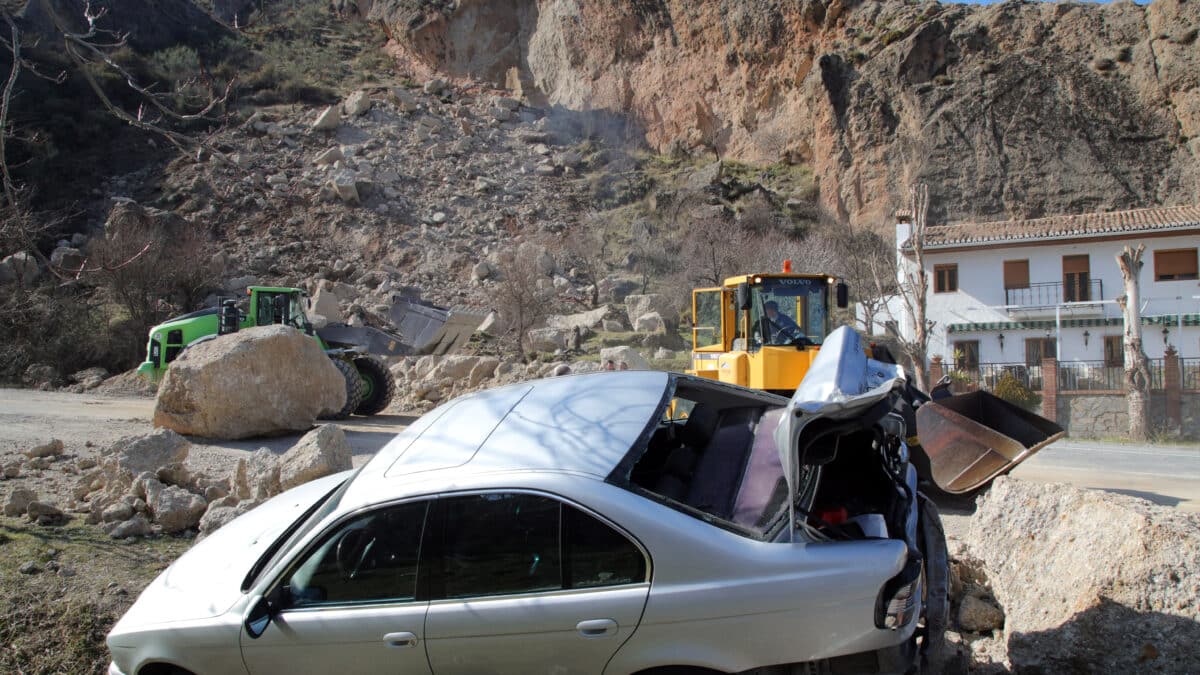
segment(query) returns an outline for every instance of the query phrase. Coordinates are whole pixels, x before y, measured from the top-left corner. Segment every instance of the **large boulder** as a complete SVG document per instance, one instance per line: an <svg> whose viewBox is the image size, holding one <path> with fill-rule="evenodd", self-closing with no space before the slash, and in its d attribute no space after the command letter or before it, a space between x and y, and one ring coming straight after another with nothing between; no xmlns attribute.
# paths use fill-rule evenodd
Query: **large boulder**
<svg viewBox="0 0 1200 675"><path fill-rule="evenodd" d="M635 325L638 319L643 316L652 313L658 313L668 325L672 325L678 313L667 297L660 294L647 294L643 295L630 295L625 298L625 302L628 320L631 325Z"/></svg>
<svg viewBox="0 0 1200 675"><path fill-rule="evenodd" d="M565 350L570 348L570 343L573 337L573 331L565 329L548 327L544 328L533 329L528 332L529 343L531 348L536 351L551 352L558 350Z"/></svg>
<svg viewBox="0 0 1200 675"><path fill-rule="evenodd" d="M601 327L604 319L608 316L610 310L608 306L602 306L588 311L567 315L553 315L547 318L546 322L548 327L569 330L573 330L577 327L581 329L591 329Z"/></svg>
<svg viewBox="0 0 1200 675"><path fill-rule="evenodd" d="M248 329L195 345L186 350L170 366L159 389L154 414L154 425L186 434L211 438L234 439L307 430L322 413L339 410L345 405L346 385L340 372L313 339L295 328L275 325Z"/></svg>
<svg viewBox="0 0 1200 675"><path fill-rule="evenodd" d="M628 346L616 346L618 347L605 348L601 350L600 357L600 362L605 364L608 360L612 360L616 364L624 363L632 370L648 370L652 369L649 363L639 352Z"/></svg>
<svg viewBox="0 0 1200 675"><path fill-rule="evenodd" d="M351 447L341 428L333 424L326 424L308 433L282 456L279 466L279 479L280 489L286 490L318 478L347 470L352 469Z"/></svg>
<svg viewBox="0 0 1200 675"><path fill-rule="evenodd" d="M4 505L3 510L4 515L9 516L19 516L25 514L29 505L37 500L37 494L31 489L22 487L18 487L12 491Z"/></svg>
<svg viewBox="0 0 1200 675"><path fill-rule="evenodd" d="M1000 477L980 501L965 542L970 554L981 561L1005 616L1003 634L1015 672L1200 672L1200 537L1200 514L1182 512L1135 498L1055 484L1040 484Z"/></svg>

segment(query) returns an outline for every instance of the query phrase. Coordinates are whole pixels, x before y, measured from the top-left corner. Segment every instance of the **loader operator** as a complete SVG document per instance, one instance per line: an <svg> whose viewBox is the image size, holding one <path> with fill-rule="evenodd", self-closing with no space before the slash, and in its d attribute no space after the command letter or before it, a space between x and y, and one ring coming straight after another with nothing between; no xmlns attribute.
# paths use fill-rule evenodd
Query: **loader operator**
<svg viewBox="0 0 1200 675"><path fill-rule="evenodd" d="M764 303L764 315L761 328L764 338L764 343L771 345L782 345L791 344L794 339L804 337L804 334L794 320L785 314L780 313L777 302L772 299Z"/></svg>

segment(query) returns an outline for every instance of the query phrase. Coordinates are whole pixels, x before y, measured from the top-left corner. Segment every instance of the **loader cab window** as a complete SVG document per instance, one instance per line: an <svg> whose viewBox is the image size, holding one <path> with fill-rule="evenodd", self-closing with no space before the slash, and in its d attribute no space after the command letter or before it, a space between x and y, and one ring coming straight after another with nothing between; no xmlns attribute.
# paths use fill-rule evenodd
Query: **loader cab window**
<svg viewBox="0 0 1200 675"><path fill-rule="evenodd" d="M259 292L256 310L256 325L264 325L281 324L303 329L306 319L300 294L283 292L276 293L266 292Z"/></svg>
<svg viewBox="0 0 1200 675"><path fill-rule="evenodd" d="M751 308L750 325L753 331L752 348L764 346L818 346L829 331L829 285L824 278L765 278L751 287Z"/></svg>

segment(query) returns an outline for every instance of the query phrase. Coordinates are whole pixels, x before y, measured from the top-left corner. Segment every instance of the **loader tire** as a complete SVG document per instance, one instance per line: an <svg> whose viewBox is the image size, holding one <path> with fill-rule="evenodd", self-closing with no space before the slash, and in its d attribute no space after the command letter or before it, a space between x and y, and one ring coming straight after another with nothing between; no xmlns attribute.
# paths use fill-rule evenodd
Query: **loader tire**
<svg viewBox="0 0 1200 675"><path fill-rule="evenodd" d="M367 416L376 414L387 408L390 404L395 393L395 381L385 364L375 357L363 356L355 359L353 363L363 382L363 395L361 401L354 412L358 415Z"/></svg>
<svg viewBox="0 0 1200 675"><path fill-rule="evenodd" d="M326 419L344 419L350 416L357 408L362 400L364 384L353 363L346 360L334 358L332 362L342 375L346 386L346 402L340 410L333 412L327 412L322 416Z"/></svg>

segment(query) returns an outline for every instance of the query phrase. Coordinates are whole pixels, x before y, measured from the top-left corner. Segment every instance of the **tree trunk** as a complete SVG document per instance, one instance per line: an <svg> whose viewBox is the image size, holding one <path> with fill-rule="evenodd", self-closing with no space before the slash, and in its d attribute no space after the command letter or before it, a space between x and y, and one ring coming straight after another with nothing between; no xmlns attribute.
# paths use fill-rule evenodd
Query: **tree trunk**
<svg viewBox="0 0 1200 675"><path fill-rule="evenodd" d="M927 369L926 364L931 323L927 318L928 278L924 268L923 245L927 223L928 203L928 185L921 184L913 187L910 193L910 205L913 222L912 235L911 239L916 269L910 274L909 284L911 297L909 301L914 330L913 339L906 350L912 363L914 380L919 386L928 390L934 383L927 382Z"/></svg>
<svg viewBox="0 0 1200 675"><path fill-rule="evenodd" d="M1143 350L1140 308L1139 273L1143 266L1144 244L1139 244L1135 250L1126 245L1116 259L1123 278L1125 293L1115 300L1124 312L1124 356L1125 368L1124 375L1129 417L1129 435L1132 440L1145 441L1149 436L1150 375L1147 358Z"/></svg>

